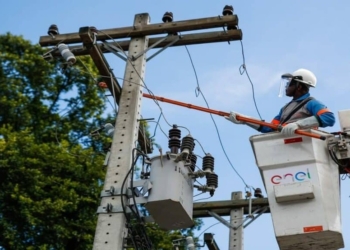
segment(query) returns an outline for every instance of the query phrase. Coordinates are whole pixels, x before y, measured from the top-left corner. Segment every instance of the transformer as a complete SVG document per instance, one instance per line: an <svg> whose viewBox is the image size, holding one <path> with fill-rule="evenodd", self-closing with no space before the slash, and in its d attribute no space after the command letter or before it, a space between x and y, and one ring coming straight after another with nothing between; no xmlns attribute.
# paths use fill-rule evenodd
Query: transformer
<svg viewBox="0 0 350 250"><path fill-rule="evenodd" d="M195 171L197 157L193 152L195 145L193 137L189 134L181 140L181 132L175 124L169 131L169 141L168 146L170 151L163 154L161 147L156 144L160 154L151 158L147 158L144 162L148 167L142 166L141 175L141 180L133 181L133 191L136 195L129 202L131 206L143 203L150 216L144 220L156 222L163 230L173 230L189 228L194 225L192 216L193 212L193 194L194 188L203 193L208 192L212 197L218 185L218 177L214 172L214 158L208 152L203 159L203 170ZM203 178L206 177L206 185L193 185L197 178Z"/></svg>
<svg viewBox="0 0 350 250"><path fill-rule="evenodd" d="M173 230L187 228L193 226L192 214L193 212L193 180L189 175L189 167L185 166L185 161L175 161L178 155L169 153L166 155L151 158L151 165L150 180L152 184L152 188L149 193L147 201L145 205L151 215L160 228L167 230Z"/></svg>

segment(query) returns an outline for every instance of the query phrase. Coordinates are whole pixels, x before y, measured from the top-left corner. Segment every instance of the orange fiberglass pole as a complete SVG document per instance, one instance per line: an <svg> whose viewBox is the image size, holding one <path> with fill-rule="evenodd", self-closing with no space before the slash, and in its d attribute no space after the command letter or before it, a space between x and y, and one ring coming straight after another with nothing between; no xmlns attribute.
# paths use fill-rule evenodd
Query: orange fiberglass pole
<svg viewBox="0 0 350 250"><path fill-rule="evenodd" d="M160 101L165 102L176 105L205 112L218 115L221 116L230 116L230 113L211 109L186 103L181 102L169 99L162 97L160 97L143 93L143 97L154 99ZM259 125L268 127L274 129L278 131L281 131L281 126L266 122L255 119L237 115L236 119L240 121L247 122ZM301 135L312 137L318 139L324 140L327 139L323 136L311 133L306 131L300 130L296 130L295 133Z"/></svg>

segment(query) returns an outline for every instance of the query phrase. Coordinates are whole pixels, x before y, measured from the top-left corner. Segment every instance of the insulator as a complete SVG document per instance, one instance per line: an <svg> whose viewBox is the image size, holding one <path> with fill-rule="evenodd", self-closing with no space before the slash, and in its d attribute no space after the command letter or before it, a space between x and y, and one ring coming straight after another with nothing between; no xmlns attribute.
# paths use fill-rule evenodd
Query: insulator
<svg viewBox="0 0 350 250"><path fill-rule="evenodd" d="M181 130L177 128L177 125L173 125L173 128L169 130L169 138L171 138L176 137L180 139L181 137Z"/></svg>
<svg viewBox="0 0 350 250"><path fill-rule="evenodd" d="M90 26L89 28L92 33L97 33L97 28L93 26Z"/></svg>
<svg viewBox="0 0 350 250"><path fill-rule="evenodd" d="M195 246L194 242L193 237L189 236L187 238L186 236L186 241L187 249L191 250L195 250Z"/></svg>
<svg viewBox="0 0 350 250"><path fill-rule="evenodd" d="M171 151L171 153L173 153L177 154L179 149L181 145L181 139L180 141L181 135L181 130L180 130L176 127L178 126L174 124L172 129L169 130L169 139L168 146Z"/></svg>
<svg viewBox="0 0 350 250"><path fill-rule="evenodd" d="M171 12L165 12L165 14L163 16L162 21L165 23L174 21L173 20L173 13Z"/></svg>
<svg viewBox="0 0 350 250"><path fill-rule="evenodd" d="M205 154L207 155L203 157L202 166L202 170L205 171L213 172L214 168L214 157L213 157L208 153L209 154Z"/></svg>
<svg viewBox="0 0 350 250"><path fill-rule="evenodd" d="M254 191L254 197L259 198L263 198L264 196L263 197L262 192L260 188L256 188Z"/></svg>
<svg viewBox="0 0 350 250"><path fill-rule="evenodd" d="M67 45L63 43L62 43L58 45L58 48L62 56L66 61L72 63L73 65L76 61L76 59L73 53L72 53Z"/></svg>
<svg viewBox="0 0 350 250"><path fill-rule="evenodd" d="M224 16L229 15L233 15L233 13L234 9L233 9L232 5L225 5L225 6L222 13ZM227 26L227 30L235 30L238 28L234 25L232 26Z"/></svg>
<svg viewBox="0 0 350 250"><path fill-rule="evenodd" d="M48 31L48 35L53 36L55 36L59 34L58 28L57 25L53 24L49 27Z"/></svg>
<svg viewBox="0 0 350 250"><path fill-rule="evenodd" d="M175 138L171 139L169 139L169 145L168 143L170 150L171 148L171 153L178 153L178 149L179 149L181 145L181 141L179 139Z"/></svg>
<svg viewBox="0 0 350 250"><path fill-rule="evenodd" d="M108 137L109 136L111 138L113 138L115 129L113 125L109 123L108 123L103 126L105 131Z"/></svg>
<svg viewBox="0 0 350 250"><path fill-rule="evenodd" d="M233 15L233 12L234 10L232 5L225 5L224 9L223 7L223 11L222 13L224 16L229 15Z"/></svg>
<svg viewBox="0 0 350 250"><path fill-rule="evenodd" d="M193 173L195 170L197 158L197 156L193 154L191 154L190 159L191 163L190 168L192 171Z"/></svg>
<svg viewBox="0 0 350 250"><path fill-rule="evenodd" d="M182 140L181 151L185 150L183 149L188 149L190 153L194 147L194 138L190 135L185 136Z"/></svg>
<svg viewBox="0 0 350 250"><path fill-rule="evenodd" d="M210 173L206 178L207 182L206 183L208 187L214 187L216 189L218 186L218 175L214 173ZM210 190L210 194L212 197L214 193L216 191L214 190Z"/></svg>

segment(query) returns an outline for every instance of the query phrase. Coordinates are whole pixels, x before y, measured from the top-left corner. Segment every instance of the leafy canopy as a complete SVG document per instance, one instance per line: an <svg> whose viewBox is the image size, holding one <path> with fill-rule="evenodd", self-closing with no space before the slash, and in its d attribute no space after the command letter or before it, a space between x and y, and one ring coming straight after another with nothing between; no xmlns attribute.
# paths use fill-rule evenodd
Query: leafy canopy
<svg viewBox="0 0 350 250"><path fill-rule="evenodd" d="M92 139L88 134L108 121L112 122L114 118L110 115L105 115L106 105L103 91L96 87L96 81L90 76L98 74L90 57L80 57L75 65L61 73L62 60L54 60L50 62L43 60L42 55L46 52L38 45L34 45L20 36L8 34L0 35L0 200L0 249L43 249L91 249L97 221L96 211L99 204L100 193L105 174L102 164L104 159L104 148L111 141L107 138ZM165 232L152 224L146 227L156 249L172 249L172 240L182 236L180 231ZM187 230L186 234L193 234L193 228ZM196 226L200 227L202 221L198 220Z"/></svg>

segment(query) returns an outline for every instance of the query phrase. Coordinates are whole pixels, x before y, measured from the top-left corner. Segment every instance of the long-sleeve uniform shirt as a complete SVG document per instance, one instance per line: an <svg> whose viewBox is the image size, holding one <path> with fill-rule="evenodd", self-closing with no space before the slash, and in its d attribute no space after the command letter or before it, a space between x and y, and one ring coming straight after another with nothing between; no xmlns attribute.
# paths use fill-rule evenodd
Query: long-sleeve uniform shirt
<svg viewBox="0 0 350 250"><path fill-rule="evenodd" d="M283 125L289 123L295 122L302 119L309 117L314 116L316 117L320 125L320 127L324 127L333 126L335 122L335 118L333 113L322 103L314 99L310 100L305 104L286 121L284 121L285 119L296 106L305 99L310 97L310 93L308 93L294 100L293 100L286 105L282 108L277 116L273 119L271 123L278 125ZM263 126L259 128L259 132L266 133L274 131L275 130L268 127ZM283 124L280 122L283 121Z"/></svg>

